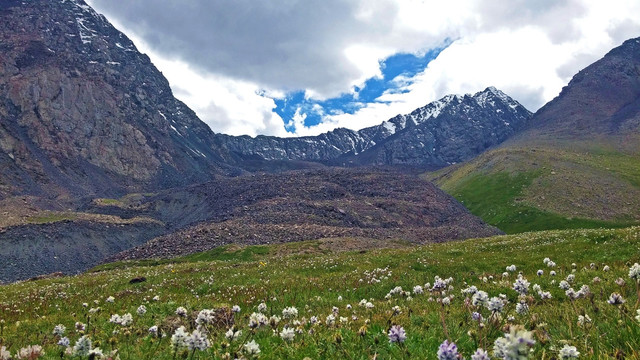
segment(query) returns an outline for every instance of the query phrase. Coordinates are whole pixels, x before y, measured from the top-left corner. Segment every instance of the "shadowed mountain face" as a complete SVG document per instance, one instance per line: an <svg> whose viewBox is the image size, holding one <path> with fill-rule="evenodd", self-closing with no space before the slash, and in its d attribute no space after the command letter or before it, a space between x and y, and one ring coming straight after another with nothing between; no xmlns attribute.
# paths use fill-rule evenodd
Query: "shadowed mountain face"
<svg viewBox="0 0 640 360"><path fill-rule="evenodd" d="M532 118L525 129L495 149L482 154L469 162L427 175L484 220L508 232L553 228L615 226L634 224L640 221L640 38L626 41L601 59L578 73L556 98L538 111Z"/></svg>
<svg viewBox="0 0 640 360"><path fill-rule="evenodd" d="M81 1L55 1L3 2L0 11L0 155L2 171L0 194L27 193L45 196L69 196L122 193L128 191L176 186L206 180L213 174L234 172L231 166L225 165L222 153L210 140L213 133L189 108L174 98L166 80L145 55L140 54L129 39L110 25L108 21Z"/></svg>

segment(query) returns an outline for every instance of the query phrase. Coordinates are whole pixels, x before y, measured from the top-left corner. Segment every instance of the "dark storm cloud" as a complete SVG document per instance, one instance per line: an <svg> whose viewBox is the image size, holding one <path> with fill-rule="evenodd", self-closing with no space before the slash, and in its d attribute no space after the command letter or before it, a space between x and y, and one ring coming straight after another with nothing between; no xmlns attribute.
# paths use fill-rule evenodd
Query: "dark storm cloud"
<svg viewBox="0 0 640 360"><path fill-rule="evenodd" d="M145 40L155 51L168 58L179 58L202 70L247 80L272 88L289 90L298 89L313 89L322 93L333 94L348 89L349 83L361 75L353 63L344 60L343 49L350 44L360 41L369 41L390 31L396 9L394 5L376 6L374 11L383 12L369 16L358 16L361 10L357 1L327 0L320 1L296 0L219 0L215 1L199 0L178 1L164 0L136 0L128 1L90 0L91 6L113 18Z"/></svg>

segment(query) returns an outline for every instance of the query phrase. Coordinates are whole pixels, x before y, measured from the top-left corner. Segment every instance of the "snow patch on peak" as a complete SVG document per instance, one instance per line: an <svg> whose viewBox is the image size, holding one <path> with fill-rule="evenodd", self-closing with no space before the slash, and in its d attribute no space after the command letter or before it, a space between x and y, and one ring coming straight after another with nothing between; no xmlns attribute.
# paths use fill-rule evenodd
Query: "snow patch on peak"
<svg viewBox="0 0 640 360"><path fill-rule="evenodd" d="M396 131L396 125L389 121L384 121L382 124L382 125L390 134L394 134Z"/></svg>

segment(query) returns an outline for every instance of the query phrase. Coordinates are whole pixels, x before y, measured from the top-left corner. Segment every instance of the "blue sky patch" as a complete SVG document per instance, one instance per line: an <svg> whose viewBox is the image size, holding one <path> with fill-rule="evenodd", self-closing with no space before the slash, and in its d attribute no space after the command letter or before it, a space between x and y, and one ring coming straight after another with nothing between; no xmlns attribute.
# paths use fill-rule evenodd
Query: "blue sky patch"
<svg viewBox="0 0 640 360"><path fill-rule="evenodd" d="M320 101L312 99L306 99L304 90L291 92L281 99L274 99L276 105L275 112L284 120L286 130L293 134L296 129L291 120L299 109L300 114L307 114L304 123L307 127L316 125L322 122L323 118L328 115L335 115L344 113L351 114L370 103L381 102L377 99L386 92L403 92L402 88L408 83L399 84L393 80L401 75L410 79L425 69L429 63L437 57L451 42L447 40L443 46L418 55L405 53L394 54L380 62L382 76L367 79L362 87L353 89L355 93L345 93L338 97Z"/></svg>

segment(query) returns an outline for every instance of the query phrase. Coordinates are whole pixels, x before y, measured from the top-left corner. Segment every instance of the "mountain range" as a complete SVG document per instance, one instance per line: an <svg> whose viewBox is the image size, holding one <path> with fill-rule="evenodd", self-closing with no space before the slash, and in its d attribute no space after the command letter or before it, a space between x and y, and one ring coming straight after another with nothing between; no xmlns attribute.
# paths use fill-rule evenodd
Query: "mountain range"
<svg viewBox="0 0 640 360"><path fill-rule="evenodd" d="M546 228L620 226L640 222L640 130L640 40L631 39L576 75L558 97L533 114L500 90L490 87L475 94L448 96L377 125L357 131L341 128L317 136L293 138L234 136L215 133L183 103L174 97L165 77L128 38L82 0L39 1L10 1L0 3L0 210L4 217L0 221L0 281L11 281L54 271L79 272L108 259L133 259L185 255L227 244L259 244L326 238L352 238L419 243L451 240Z"/></svg>

